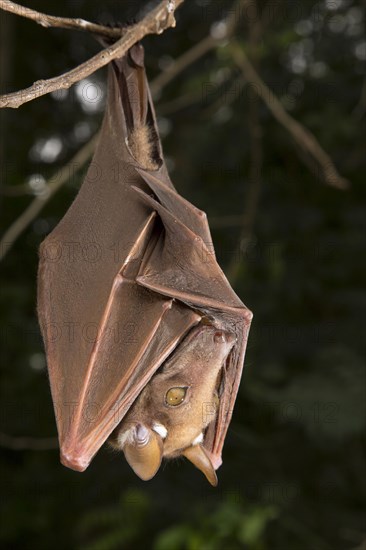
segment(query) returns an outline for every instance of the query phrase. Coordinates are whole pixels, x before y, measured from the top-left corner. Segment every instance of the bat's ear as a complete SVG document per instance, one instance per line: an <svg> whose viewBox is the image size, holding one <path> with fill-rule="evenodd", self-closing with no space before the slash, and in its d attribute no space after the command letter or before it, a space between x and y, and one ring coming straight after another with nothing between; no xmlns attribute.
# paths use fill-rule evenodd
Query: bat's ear
<svg viewBox="0 0 366 550"><path fill-rule="evenodd" d="M201 445L197 444L189 447L185 449L182 453L189 460L200 470L201 470L206 477L209 482L212 486L217 486L218 482L215 470L209 457L204 448Z"/></svg>
<svg viewBox="0 0 366 550"><path fill-rule="evenodd" d="M163 452L163 442L161 437L157 433L143 425L139 424L133 429L132 438L124 445L123 450L127 461L138 477L139 476L143 481L149 480L155 476L161 464Z"/></svg>

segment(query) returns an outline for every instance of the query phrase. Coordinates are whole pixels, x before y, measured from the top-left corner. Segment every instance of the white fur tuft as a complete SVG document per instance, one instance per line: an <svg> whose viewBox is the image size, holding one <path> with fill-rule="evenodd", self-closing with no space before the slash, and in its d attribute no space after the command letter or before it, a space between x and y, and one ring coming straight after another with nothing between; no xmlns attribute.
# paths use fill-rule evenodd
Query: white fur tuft
<svg viewBox="0 0 366 550"><path fill-rule="evenodd" d="M192 441L192 445L196 445L202 443L203 441L203 434L202 432Z"/></svg>
<svg viewBox="0 0 366 550"><path fill-rule="evenodd" d="M164 439L165 439L168 433L168 431L166 427L161 424L157 423L154 423L152 427L153 430L157 433Z"/></svg>
<svg viewBox="0 0 366 550"><path fill-rule="evenodd" d="M134 439L134 429L133 427L124 432L120 432L117 437L116 446L122 450L126 443L132 443Z"/></svg>

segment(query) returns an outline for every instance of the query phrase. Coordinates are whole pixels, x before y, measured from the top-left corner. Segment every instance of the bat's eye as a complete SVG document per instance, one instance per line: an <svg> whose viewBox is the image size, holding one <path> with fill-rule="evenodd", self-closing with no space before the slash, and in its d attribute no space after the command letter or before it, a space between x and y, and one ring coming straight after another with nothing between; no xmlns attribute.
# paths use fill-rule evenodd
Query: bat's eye
<svg viewBox="0 0 366 550"><path fill-rule="evenodd" d="M173 407L179 405L184 401L187 391L187 387L174 387L170 389L169 389L166 394L165 399L166 404Z"/></svg>

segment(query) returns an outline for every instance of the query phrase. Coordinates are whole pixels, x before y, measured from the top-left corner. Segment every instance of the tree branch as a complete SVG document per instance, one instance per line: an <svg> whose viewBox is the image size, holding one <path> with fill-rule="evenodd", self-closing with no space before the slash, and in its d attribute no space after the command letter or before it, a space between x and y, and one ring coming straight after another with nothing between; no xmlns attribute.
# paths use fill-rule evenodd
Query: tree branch
<svg viewBox="0 0 366 550"><path fill-rule="evenodd" d="M87 161L93 153L97 137L92 137L94 138L82 147L69 163L59 170L54 175L46 184L47 193L34 199L18 218L12 224L0 240L0 261L5 257L19 237L35 218L53 196L70 178L70 169L75 166L82 167ZM207 51L220 43L218 40L211 40L210 36L210 49L207 48L206 38L179 57L174 63L175 71L167 70L157 76L150 84L150 88L156 95L169 82L184 70L187 66L200 58ZM226 28L230 30L238 22L238 18L236 18L231 14L226 23ZM249 0L238 0L237 5L243 5Z"/></svg>
<svg viewBox="0 0 366 550"><path fill-rule="evenodd" d="M73 158L64 166L53 175L47 183L45 189L45 193L35 197L29 205L8 229L0 240L0 262L10 250L19 236L35 218L44 207L45 205L62 186L65 183L79 170L83 167L92 155L96 145L98 137L98 133L77 152Z"/></svg>
<svg viewBox="0 0 366 550"><path fill-rule="evenodd" d="M348 189L350 184L347 179L343 178L338 172L330 157L321 146L313 134L290 115L285 110L281 103L272 90L265 84L247 57L242 48L237 44L232 44L231 49L234 61L243 72L247 80L253 87L253 91L261 98L275 118L279 122L286 128L298 145L315 159L321 167L325 182L329 185L342 190Z"/></svg>
<svg viewBox="0 0 366 550"><path fill-rule="evenodd" d="M58 441L56 437L42 438L37 438L21 436L19 437L10 436L4 433L0 432L0 447L10 449L15 451L28 450L42 451L49 450L53 450L58 449Z"/></svg>
<svg viewBox="0 0 366 550"><path fill-rule="evenodd" d="M59 76L45 80L40 80L36 82L28 88L15 92L0 96L0 107L17 108L23 104L36 98L56 90L69 88L75 83L85 78L97 70L111 62L115 58L120 57L127 52L130 47L148 34L161 34L165 29L175 26L174 10L185 0L177 0L173 1L163 0L138 23L126 29L123 36L116 42L77 67Z"/></svg>
<svg viewBox="0 0 366 550"><path fill-rule="evenodd" d="M0 261L4 258L22 232L26 229L52 197L70 177L70 167L80 164L80 167L87 162L93 152L96 141L96 137L83 146L70 162L53 176L47 186L48 194L44 196L35 198L21 215L9 228L0 241ZM227 39L227 35L220 39L215 39L210 36L204 39L175 60L174 65L159 75L151 82L150 87L155 95L167 84L184 70L192 63L196 61L206 53ZM262 97L264 102L266 96L270 102L266 105L278 120L272 109L274 95L264 83L245 56L244 52L241 52L247 61L244 67L250 66L252 70L249 74L241 67L247 80L259 84L254 90ZM285 112L281 104L277 98L276 108L292 121L301 129L308 133L325 156L326 162L330 162L336 171L329 156L322 150L315 137ZM234 32L240 18L234 16L239 10L234 10L225 21L227 32ZM238 217L231 217L229 221L220 219L216 220L217 226L230 225L239 225L248 223L243 216L240 224ZM348 181L338 175L338 188L345 189L348 185ZM235 5L242 9L250 0L239 0ZM296 140L304 148L302 140L294 136ZM266 19L264 27L268 23Z"/></svg>
<svg viewBox="0 0 366 550"><path fill-rule="evenodd" d="M187 67L202 57L217 46L218 42L216 39L209 35L188 50L178 58L175 61L171 66L158 75L150 86L152 95L156 96L158 90L165 86Z"/></svg>
<svg viewBox="0 0 366 550"><path fill-rule="evenodd" d="M212 33L196 44L175 60L175 62L159 75L150 86L153 97L157 94L158 90L165 86L187 67L195 62L207 53L226 41L233 36L240 22L240 14L244 12L244 7L251 4L252 0L237 0L229 14L223 21L218 22L224 30L219 36L215 36Z"/></svg>
<svg viewBox="0 0 366 550"><path fill-rule="evenodd" d="M0 0L0 9L31 20L44 27L49 27L71 29L82 31L85 31L114 38L120 38L124 31L120 28L113 28L89 22L83 19L79 18L76 19L53 16L22 6L10 0Z"/></svg>
<svg viewBox="0 0 366 550"><path fill-rule="evenodd" d="M5 257L21 234L32 222L58 190L70 179L70 174L75 173L75 171L82 168L92 155L94 151L98 136L96 135L78 151L72 159L52 176L46 184L46 193L36 197L32 201L22 213L10 226L0 240L0 261ZM155 93L159 92L164 84L160 81L159 76L152 81L151 86L155 88ZM183 70L185 67L182 63L179 70ZM175 73L176 76L180 71Z"/></svg>

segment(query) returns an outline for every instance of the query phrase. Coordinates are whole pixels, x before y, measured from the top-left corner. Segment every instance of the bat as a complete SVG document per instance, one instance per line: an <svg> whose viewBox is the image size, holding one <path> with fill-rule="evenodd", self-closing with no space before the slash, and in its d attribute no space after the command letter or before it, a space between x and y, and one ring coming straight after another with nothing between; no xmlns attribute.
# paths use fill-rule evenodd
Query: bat
<svg viewBox="0 0 366 550"><path fill-rule="evenodd" d="M217 484L216 471L222 462L221 454L239 386L252 314L235 294L216 260L206 215L178 194L169 177L164 159L152 100L145 71L143 46L136 44L121 58L111 62L108 69L107 103L97 147L83 183L74 201L62 219L41 244L38 278L38 315L45 346L51 390L59 438L61 463L72 469L83 472L107 439L113 447L123 451L127 461L140 479L149 480L156 474L163 459L184 456L202 471L212 486Z"/></svg>

